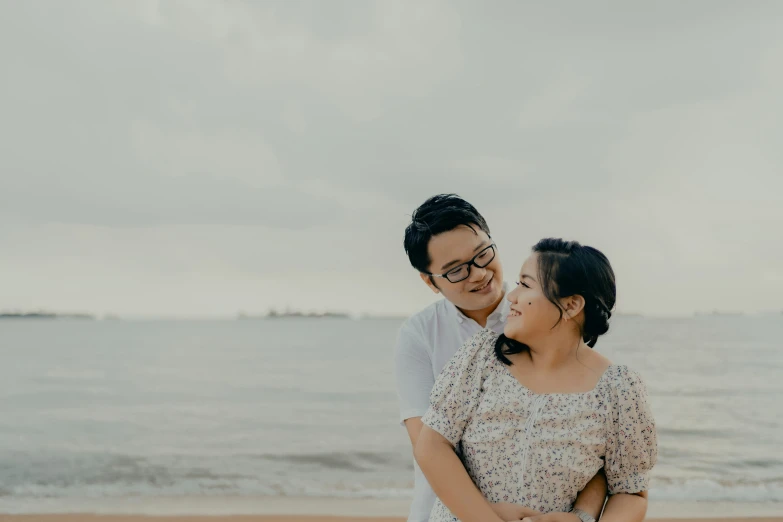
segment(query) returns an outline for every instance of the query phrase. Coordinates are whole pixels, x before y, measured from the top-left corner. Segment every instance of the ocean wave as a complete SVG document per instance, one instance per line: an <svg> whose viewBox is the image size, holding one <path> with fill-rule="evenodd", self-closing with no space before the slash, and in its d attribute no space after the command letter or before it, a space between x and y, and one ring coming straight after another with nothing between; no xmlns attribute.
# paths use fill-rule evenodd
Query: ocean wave
<svg viewBox="0 0 783 522"><path fill-rule="evenodd" d="M304 454L272 455L258 455L254 457L263 460L285 463L294 465L313 466L327 469L363 472L364 471L384 469L388 470L413 469L411 458L395 452L380 453L356 451L358 452L331 452Z"/></svg>
<svg viewBox="0 0 783 522"><path fill-rule="evenodd" d="M783 502L783 480L779 479L752 481L740 481L734 482L702 479L684 480L673 480L660 479L651 481L650 500L687 501L753 502Z"/></svg>
<svg viewBox="0 0 783 522"><path fill-rule="evenodd" d="M724 430L699 428L681 428L663 427L659 426L657 429L657 433L660 438L677 438L681 439L688 438L694 438L699 440L720 439L726 438L727 434Z"/></svg>
<svg viewBox="0 0 783 522"><path fill-rule="evenodd" d="M266 454L215 456L185 456L179 455L151 456L88 454L53 455L16 453L0 457L0 495L48 497L85 495L89 496L223 494L252 495L317 495L332 492L357 496L385 495L384 491L409 488L412 476L412 461L410 456L389 452L358 451L279 455Z"/></svg>
<svg viewBox="0 0 783 522"><path fill-rule="evenodd" d="M273 454L264 453L220 456L170 455L44 454L13 453L0 456L0 498L120 497L131 496L246 496L370 498L391 499L406 498L412 495L412 459L406 447L394 451L362 451ZM676 466L663 466L652 475L651 498L659 500L757 502L783 502L783 460L778 458L732 458L728 455L719 463L705 455L685 457L685 451L673 450L665 456L671 461L687 461ZM720 469L730 469L733 475L711 480L703 477L721 477Z"/></svg>
<svg viewBox="0 0 783 522"><path fill-rule="evenodd" d="M151 484L118 484L92 485L76 484L69 488L38 485L30 485L3 491L3 498L111 498L122 497L197 496L282 497L318 497L356 499L406 499L412 497L412 487L384 487L380 485L351 484L283 483L279 483L273 486L256 482L235 483L221 486L202 484L189 484L183 482L162 487ZM706 480L664 485L652 483L649 497L654 501L772 502L783 502L783 483L766 483L726 485Z"/></svg>

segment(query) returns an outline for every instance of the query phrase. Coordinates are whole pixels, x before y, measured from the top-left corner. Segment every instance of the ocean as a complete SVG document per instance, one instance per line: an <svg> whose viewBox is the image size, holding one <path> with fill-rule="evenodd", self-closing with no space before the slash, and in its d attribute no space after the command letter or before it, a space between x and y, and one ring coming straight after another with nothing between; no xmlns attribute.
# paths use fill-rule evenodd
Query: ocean
<svg viewBox="0 0 783 522"><path fill-rule="evenodd" d="M401 319L320 319L294 318L269 320L162 321L2 320L0 329L0 502L5 509L34 505L36 500L175 496L320 497L405 499L411 497L412 457L407 436L399 424L393 370L393 347ZM771 316L715 316L669 319L622 316L613 319L612 329L595 347L615 362L627 364L641 372L648 385L659 432L660 459L653 473L651 499L783 503L783 315Z"/></svg>

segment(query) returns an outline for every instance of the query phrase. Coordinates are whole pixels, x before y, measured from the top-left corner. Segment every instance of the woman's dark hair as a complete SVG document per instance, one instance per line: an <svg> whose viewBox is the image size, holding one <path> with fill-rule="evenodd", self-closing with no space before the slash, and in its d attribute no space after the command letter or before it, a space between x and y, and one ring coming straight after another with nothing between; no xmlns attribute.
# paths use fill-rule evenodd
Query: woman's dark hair
<svg viewBox="0 0 783 522"><path fill-rule="evenodd" d="M557 326L563 318L563 311L559 303L560 299L576 295L581 295L585 299L584 312L584 322L580 327L583 340L591 348L596 344L598 337L609 331L609 323L616 300L615 276L610 263L606 256L595 248L557 238L541 239L531 250L538 255L538 279L545 297L557 307L560 313L560 317L553 327ZM529 349L525 344L501 335L494 346L498 359L508 365L512 364L506 355L521 353Z"/></svg>
<svg viewBox="0 0 783 522"><path fill-rule="evenodd" d="M489 236L490 232L486 222L479 212L469 203L455 194L439 194L428 199L413 212L411 223L406 227L404 237L404 248L412 266L420 272L429 274L429 266L431 262L428 251L429 240L434 236L454 229L460 226L466 226L472 229L475 234L477 228L483 230Z"/></svg>

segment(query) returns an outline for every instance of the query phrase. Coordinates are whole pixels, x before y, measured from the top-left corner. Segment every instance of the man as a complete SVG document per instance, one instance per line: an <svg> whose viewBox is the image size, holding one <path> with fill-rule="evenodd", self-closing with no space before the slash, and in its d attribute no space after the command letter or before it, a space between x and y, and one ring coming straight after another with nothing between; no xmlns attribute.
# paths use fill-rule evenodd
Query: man
<svg viewBox="0 0 783 522"><path fill-rule="evenodd" d="M408 319L401 327L396 348L396 376L402 421L414 448L422 427L421 418L429 407L429 397L436 378L448 361L467 340L482 329L488 328L502 334L508 312L502 266L485 220L471 204L454 194L433 196L414 211L411 222L405 230L404 247L413 267L419 271L422 281L434 292L444 297ZM574 513L566 515L568 522L587 522L598 518L606 496L606 480L600 472L578 496ZM436 497L415 461L414 498L407 522L427 522ZM496 503L495 512L505 520L518 520L535 513L523 507Z"/></svg>

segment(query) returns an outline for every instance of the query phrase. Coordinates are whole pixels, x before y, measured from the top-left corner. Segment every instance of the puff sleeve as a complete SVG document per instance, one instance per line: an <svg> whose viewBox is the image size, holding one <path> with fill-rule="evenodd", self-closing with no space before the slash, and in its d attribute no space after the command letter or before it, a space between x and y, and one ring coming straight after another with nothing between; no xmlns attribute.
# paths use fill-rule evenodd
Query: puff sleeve
<svg viewBox="0 0 783 522"><path fill-rule="evenodd" d="M649 404L646 386L639 374L624 366L620 366L613 384L613 410L608 429L605 463L605 472L607 477L609 494L626 493L632 494L648 490L649 484L649 473L657 461L657 439L655 423Z"/></svg>
<svg viewBox="0 0 783 522"><path fill-rule="evenodd" d="M486 328L467 341L451 359L437 378L430 396L430 407L422 419L423 423L439 433L453 445L458 443L480 400L488 362L494 357L494 345L498 335Z"/></svg>

